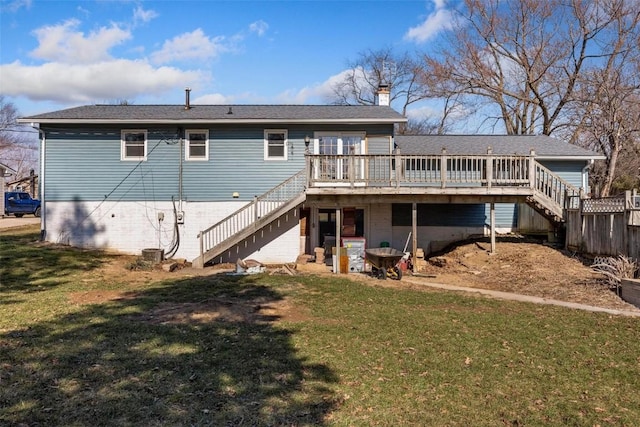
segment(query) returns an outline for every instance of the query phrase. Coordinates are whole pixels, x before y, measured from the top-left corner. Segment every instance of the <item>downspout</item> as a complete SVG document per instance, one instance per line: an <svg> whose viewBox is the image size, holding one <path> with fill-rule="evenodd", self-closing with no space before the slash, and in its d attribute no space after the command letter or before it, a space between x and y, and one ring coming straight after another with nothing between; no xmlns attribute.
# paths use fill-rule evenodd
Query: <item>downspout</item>
<svg viewBox="0 0 640 427"><path fill-rule="evenodd" d="M31 126L39 132L41 142L40 147L40 163L39 186L39 198L41 202L41 225L40 240L45 242L46 238L46 211L47 213L46 204L45 181L45 171L46 149L46 133L35 123L31 123Z"/></svg>
<svg viewBox="0 0 640 427"><path fill-rule="evenodd" d="M594 164L594 159L589 159L589 160L586 165L581 171L582 175L582 184L583 192L586 194L590 193L588 186L588 177L587 173L589 168Z"/></svg>

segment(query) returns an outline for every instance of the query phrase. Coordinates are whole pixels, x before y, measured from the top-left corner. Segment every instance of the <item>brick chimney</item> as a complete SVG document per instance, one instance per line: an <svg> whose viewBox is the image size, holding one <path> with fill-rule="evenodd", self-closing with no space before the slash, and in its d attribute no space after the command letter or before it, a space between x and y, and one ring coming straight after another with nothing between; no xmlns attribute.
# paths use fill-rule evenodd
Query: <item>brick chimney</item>
<svg viewBox="0 0 640 427"><path fill-rule="evenodd" d="M385 84L380 84L376 93L375 100L375 104L379 106L390 106L390 94L389 85Z"/></svg>

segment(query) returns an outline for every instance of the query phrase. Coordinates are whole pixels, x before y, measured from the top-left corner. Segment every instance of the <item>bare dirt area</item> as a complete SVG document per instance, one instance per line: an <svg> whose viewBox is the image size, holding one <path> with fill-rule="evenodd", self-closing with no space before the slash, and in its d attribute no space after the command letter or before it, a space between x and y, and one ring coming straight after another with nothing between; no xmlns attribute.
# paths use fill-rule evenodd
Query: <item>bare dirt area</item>
<svg viewBox="0 0 640 427"><path fill-rule="evenodd" d="M426 281L469 287L501 291L583 304L612 309L636 311L636 307L623 301L615 292L603 284L601 275L595 272L588 266L590 262L572 253L522 238L497 242L495 254L491 254L489 242L478 241L461 244L440 255L429 258L426 269L416 276Z"/></svg>
<svg viewBox="0 0 640 427"><path fill-rule="evenodd" d="M428 258L426 268L414 274L405 273L405 278L411 277L411 283L416 281L506 292L566 302L582 304L609 309L640 312L640 309L624 301L603 283L602 276L590 268L591 261L576 254L547 245L535 240L516 237L502 238L496 243L496 253L490 254L490 243L486 241L462 242L437 255ZM408 283L408 279L398 280L379 280L367 275L350 274L344 276L356 280L360 280L379 286L417 289L421 288Z"/></svg>
<svg viewBox="0 0 640 427"><path fill-rule="evenodd" d="M428 258L426 270L412 276L412 280L508 292L611 309L634 311L640 310L624 301L602 283L600 275L596 273L574 254L533 241L513 239L498 241L495 254L490 254L489 242L477 241L460 244L438 255ZM258 321L271 317L282 319L304 317L287 300L267 305L260 301L230 302L213 299L196 305L181 307L162 307L148 320L159 322L197 322L206 319ZM142 271L129 269L137 258L132 256L117 256L100 268L99 274L109 277L117 277L121 280L142 288L149 282L205 275L224 274L233 271L233 264L196 269L187 267L170 272L157 268ZM88 304L131 297L117 292L91 291L75 293L69 297L73 303ZM424 289L410 284L404 280L379 280L367 274L348 274L343 277L377 286L395 287L399 289ZM333 275L327 266L308 264L297 266L297 274ZM271 273L279 268L273 267L266 270ZM404 273L409 277L412 273Z"/></svg>

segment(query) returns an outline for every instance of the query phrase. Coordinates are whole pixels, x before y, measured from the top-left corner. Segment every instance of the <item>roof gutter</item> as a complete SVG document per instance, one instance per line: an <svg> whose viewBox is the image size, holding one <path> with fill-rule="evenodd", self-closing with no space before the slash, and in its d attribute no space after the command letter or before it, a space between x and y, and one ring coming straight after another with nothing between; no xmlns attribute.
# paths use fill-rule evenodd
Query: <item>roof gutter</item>
<svg viewBox="0 0 640 427"><path fill-rule="evenodd" d="M536 154L536 159L539 160L581 160L593 162L595 160L605 160L607 157L600 155L581 155L577 156L567 155L559 156L561 155L540 155Z"/></svg>
<svg viewBox="0 0 640 427"><path fill-rule="evenodd" d="M409 120L405 118L392 119L388 118L380 119L373 118L365 119L283 119L276 118L272 119L141 119L137 120L127 119L37 119L39 124L133 124L137 125L144 124L218 124L325 124L329 123L344 124L387 124L404 123ZM23 124L33 123L33 119L23 118L16 121Z"/></svg>

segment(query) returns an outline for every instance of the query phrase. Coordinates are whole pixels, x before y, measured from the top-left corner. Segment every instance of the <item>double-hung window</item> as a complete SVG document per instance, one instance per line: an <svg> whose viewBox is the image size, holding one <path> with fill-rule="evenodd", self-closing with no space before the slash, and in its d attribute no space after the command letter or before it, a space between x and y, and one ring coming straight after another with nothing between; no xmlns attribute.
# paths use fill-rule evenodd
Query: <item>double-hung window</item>
<svg viewBox="0 0 640 427"><path fill-rule="evenodd" d="M145 161L147 157L147 130L121 130L121 160Z"/></svg>
<svg viewBox="0 0 640 427"><path fill-rule="evenodd" d="M209 135L208 130L187 130L185 134L186 139L185 154L185 160L201 160L206 161L209 157Z"/></svg>
<svg viewBox="0 0 640 427"><path fill-rule="evenodd" d="M269 129L264 131L264 160L287 160L288 131L280 129Z"/></svg>

